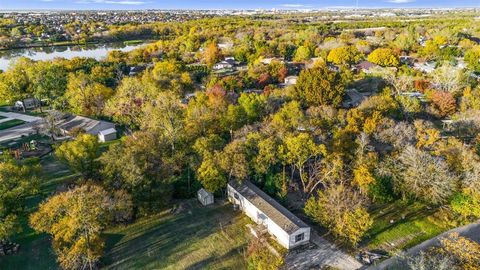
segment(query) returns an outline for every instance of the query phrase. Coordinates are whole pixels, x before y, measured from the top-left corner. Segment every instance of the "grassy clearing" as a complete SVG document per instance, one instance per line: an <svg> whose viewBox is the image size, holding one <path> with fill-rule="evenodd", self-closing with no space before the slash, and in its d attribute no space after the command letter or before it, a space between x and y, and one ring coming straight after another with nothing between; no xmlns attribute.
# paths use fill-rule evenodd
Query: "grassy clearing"
<svg viewBox="0 0 480 270"><path fill-rule="evenodd" d="M244 254L247 244L248 233L245 226L250 220L237 212L233 212L230 205L216 205L208 207L200 207L197 201L189 201L187 208L177 214L163 213L143 219L125 227L120 227L107 231L108 238L105 258L103 262L106 269L231 269L246 269Z"/></svg>
<svg viewBox="0 0 480 270"><path fill-rule="evenodd" d="M371 213L374 220L374 224L368 233L369 237L362 243L362 247L370 249L382 249L387 251L391 251L408 248L418 244L443 232L454 226L444 219L439 209L429 207L423 204L416 202L409 202L397 201L390 204L380 205L376 206Z"/></svg>
<svg viewBox="0 0 480 270"><path fill-rule="evenodd" d="M17 126L25 123L24 121L16 119L13 119L8 121L0 123L0 130L3 130Z"/></svg>
<svg viewBox="0 0 480 270"><path fill-rule="evenodd" d="M18 254L0 257L0 269L20 269L24 270L49 269L59 269L56 261L56 257L51 247L51 242L49 238L46 234L36 234L28 225L28 220L27 215L21 218L22 227L22 231L14 236L11 240L20 244L20 249ZM53 193L59 185L72 181L76 176L69 171L68 168L54 160L53 156L49 156L42 159L42 172L41 183L38 194L29 198L27 204L27 213L35 211L39 203Z"/></svg>

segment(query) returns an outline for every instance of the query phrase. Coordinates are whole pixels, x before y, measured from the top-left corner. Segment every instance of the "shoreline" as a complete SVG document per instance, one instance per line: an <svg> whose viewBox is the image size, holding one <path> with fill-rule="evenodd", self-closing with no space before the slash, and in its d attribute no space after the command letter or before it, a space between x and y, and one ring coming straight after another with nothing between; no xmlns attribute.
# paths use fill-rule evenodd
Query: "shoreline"
<svg viewBox="0 0 480 270"><path fill-rule="evenodd" d="M59 47L68 46L81 46L96 45L111 44L118 43L122 43L126 46L139 45L143 43L147 44L152 42L156 40L154 39L146 39L144 40L138 39L134 40L112 41L107 42L95 41L90 41L85 43L83 42L58 42L52 43L34 44L30 44L23 46L17 46L6 48L0 48L0 52L4 52L12 50L28 49L37 48Z"/></svg>

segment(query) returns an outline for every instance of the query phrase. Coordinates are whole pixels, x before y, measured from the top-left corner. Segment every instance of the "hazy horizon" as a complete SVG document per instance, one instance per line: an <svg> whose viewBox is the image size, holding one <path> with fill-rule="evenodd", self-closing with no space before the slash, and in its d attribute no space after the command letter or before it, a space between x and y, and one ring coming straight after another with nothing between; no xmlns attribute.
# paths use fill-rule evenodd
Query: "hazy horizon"
<svg viewBox="0 0 480 270"><path fill-rule="evenodd" d="M268 0L263 1L245 0L241 1L209 0L179 0L175 1L141 0L33 0L2 0L1 11L55 10L147 10L151 9L160 10L234 10L257 9L274 9L293 10L310 9L314 10L335 9L348 9L357 8L357 2L354 0L336 0L314 1L310 0L302 1L290 1ZM358 5L358 9L405 8L470 8L476 8L480 7L480 0L475 0L448 1L444 0L435 1L433 0L381 0L365 1L359 0Z"/></svg>

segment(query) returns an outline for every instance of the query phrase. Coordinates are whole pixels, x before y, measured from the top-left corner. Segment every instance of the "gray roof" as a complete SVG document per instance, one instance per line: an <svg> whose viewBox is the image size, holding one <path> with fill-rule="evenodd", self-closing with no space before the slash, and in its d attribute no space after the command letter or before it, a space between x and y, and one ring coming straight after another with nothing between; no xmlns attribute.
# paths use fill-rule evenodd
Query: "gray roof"
<svg viewBox="0 0 480 270"><path fill-rule="evenodd" d="M280 204L275 200L262 191L252 183L249 181L244 181L243 183L239 183L235 181L232 181L228 184L233 188L239 193L247 200L251 203L266 215L270 219L276 224L281 227L284 231L290 234L296 231L301 228L308 228L309 226Z"/></svg>
<svg viewBox="0 0 480 270"><path fill-rule="evenodd" d="M213 196L212 194L203 188L201 188L197 193L203 198L211 196Z"/></svg>
<svg viewBox="0 0 480 270"><path fill-rule="evenodd" d="M108 128L110 129L102 130L98 133L102 135L116 134L116 132L117 132L115 128Z"/></svg>
<svg viewBox="0 0 480 270"><path fill-rule="evenodd" d="M94 135L98 135L102 131L110 129L115 127L115 124L106 121L98 120L93 119L81 116L73 116L73 115L63 119L59 123L59 128L68 132L69 132L73 129L78 128L84 129L86 133Z"/></svg>

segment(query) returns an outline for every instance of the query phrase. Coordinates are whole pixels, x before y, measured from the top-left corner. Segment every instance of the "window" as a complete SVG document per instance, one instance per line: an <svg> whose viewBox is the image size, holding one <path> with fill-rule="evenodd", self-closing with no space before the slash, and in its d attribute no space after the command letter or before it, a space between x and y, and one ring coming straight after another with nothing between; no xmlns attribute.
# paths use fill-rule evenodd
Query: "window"
<svg viewBox="0 0 480 270"><path fill-rule="evenodd" d="M234 193L234 197L235 199L239 199L239 195L236 193Z"/></svg>
<svg viewBox="0 0 480 270"><path fill-rule="evenodd" d="M299 242L303 240L304 240L304 233L302 233L295 236L295 242Z"/></svg>

